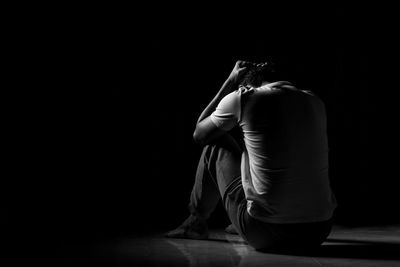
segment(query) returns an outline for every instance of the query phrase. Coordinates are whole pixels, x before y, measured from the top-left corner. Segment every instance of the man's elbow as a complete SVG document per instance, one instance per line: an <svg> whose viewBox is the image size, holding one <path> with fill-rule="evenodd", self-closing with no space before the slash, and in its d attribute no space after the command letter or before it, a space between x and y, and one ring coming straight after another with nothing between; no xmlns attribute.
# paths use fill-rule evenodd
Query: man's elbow
<svg viewBox="0 0 400 267"><path fill-rule="evenodd" d="M202 134L200 134L196 129L193 134L193 139L195 142L196 143L203 146L207 144L207 141Z"/></svg>
<svg viewBox="0 0 400 267"><path fill-rule="evenodd" d="M193 134L193 141L194 139L195 143L203 145L202 144L203 140L202 140L200 135L197 131L196 129Z"/></svg>

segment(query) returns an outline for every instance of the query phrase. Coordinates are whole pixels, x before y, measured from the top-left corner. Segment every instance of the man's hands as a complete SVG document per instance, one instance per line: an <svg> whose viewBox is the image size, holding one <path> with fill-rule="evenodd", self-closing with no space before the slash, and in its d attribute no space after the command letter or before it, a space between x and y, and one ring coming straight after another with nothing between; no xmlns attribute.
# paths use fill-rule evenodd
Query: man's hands
<svg viewBox="0 0 400 267"><path fill-rule="evenodd" d="M254 92L254 88L250 86L239 86L238 92L239 90L240 94L242 97L243 98L249 95Z"/></svg>
<svg viewBox="0 0 400 267"><path fill-rule="evenodd" d="M232 81L235 85L238 85L241 81L246 73L248 72L249 68L255 66L256 64L249 62L240 60L236 62L234 67L228 78L228 80Z"/></svg>
<svg viewBox="0 0 400 267"><path fill-rule="evenodd" d="M236 85L239 85L242 80L245 76L248 71L252 68L256 68L256 69L260 70L269 66L269 62L261 63L255 63L246 61L238 60L235 64L235 65L231 73L228 78L228 79Z"/></svg>

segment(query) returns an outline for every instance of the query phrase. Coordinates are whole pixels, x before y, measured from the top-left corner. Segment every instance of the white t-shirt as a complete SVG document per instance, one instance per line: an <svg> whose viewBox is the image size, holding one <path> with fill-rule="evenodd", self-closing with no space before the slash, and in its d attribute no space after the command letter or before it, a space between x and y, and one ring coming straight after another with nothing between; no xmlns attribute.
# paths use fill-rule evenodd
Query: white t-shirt
<svg viewBox="0 0 400 267"><path fill-rule="evenodd" d="M243 130L245 146L241 161L242 182L247 202L247 210L250 215L263 221L274 223L295 223L316 222L330 219L336 206L336 201L330 187L328 171L328 149L325 108L323 102L309 91L298 90L288 82L275 82L257 88L251 93L243 97L241 91L234 91L223 98L214 112L210 116L213 123L218 127L226 131L238 126Z"/></svg>

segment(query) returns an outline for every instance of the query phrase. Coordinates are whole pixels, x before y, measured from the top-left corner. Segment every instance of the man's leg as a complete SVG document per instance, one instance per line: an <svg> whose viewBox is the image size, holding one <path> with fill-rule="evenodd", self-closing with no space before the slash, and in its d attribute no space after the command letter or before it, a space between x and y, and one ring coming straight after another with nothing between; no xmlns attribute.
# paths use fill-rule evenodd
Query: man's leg
<svg viewBox="0 0 400 267"><path fill-rule="evenodd" d="M187 220L180 226L176 229L167 233L166 236L170 237L189 238L194 238L198 239L207 238L208 234L206 221L214 210L219 200L226 195L226 191L233 183L236 184L240 181L240 166L242 150L235 140L227 133L214 143L204 147L197 169L195 181L190 198L189 210L191 214Z"/></svg>

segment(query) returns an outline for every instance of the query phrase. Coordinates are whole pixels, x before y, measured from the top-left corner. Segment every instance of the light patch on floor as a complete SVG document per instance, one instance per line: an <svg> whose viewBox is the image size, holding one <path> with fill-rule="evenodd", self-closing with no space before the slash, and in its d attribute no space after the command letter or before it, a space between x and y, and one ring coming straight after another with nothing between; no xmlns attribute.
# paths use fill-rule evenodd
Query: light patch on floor
<svg viewBox="0 0 400 267"><path fill-rule="evenodd" d="M335 227L328 239L321 247L319 251L308 255L289 255L259 252L248 246L244 240L236 235L227 234L222 230L215 230L211 232L209 240L197 240L171 239L165 238L158 234L138 237L126 237L118 239L112 244L105 244L93 249L98 260L102 259L120 265L143 266L171 266L178 267L183 266L192 267L215 266L238 266L242 267L251 266L288 266L292 267L301 266L333 266L350 267L361 266L365 267L372 266L387 267L400 266L400 225L394 226L366 227L353 228Z"/></svg>

